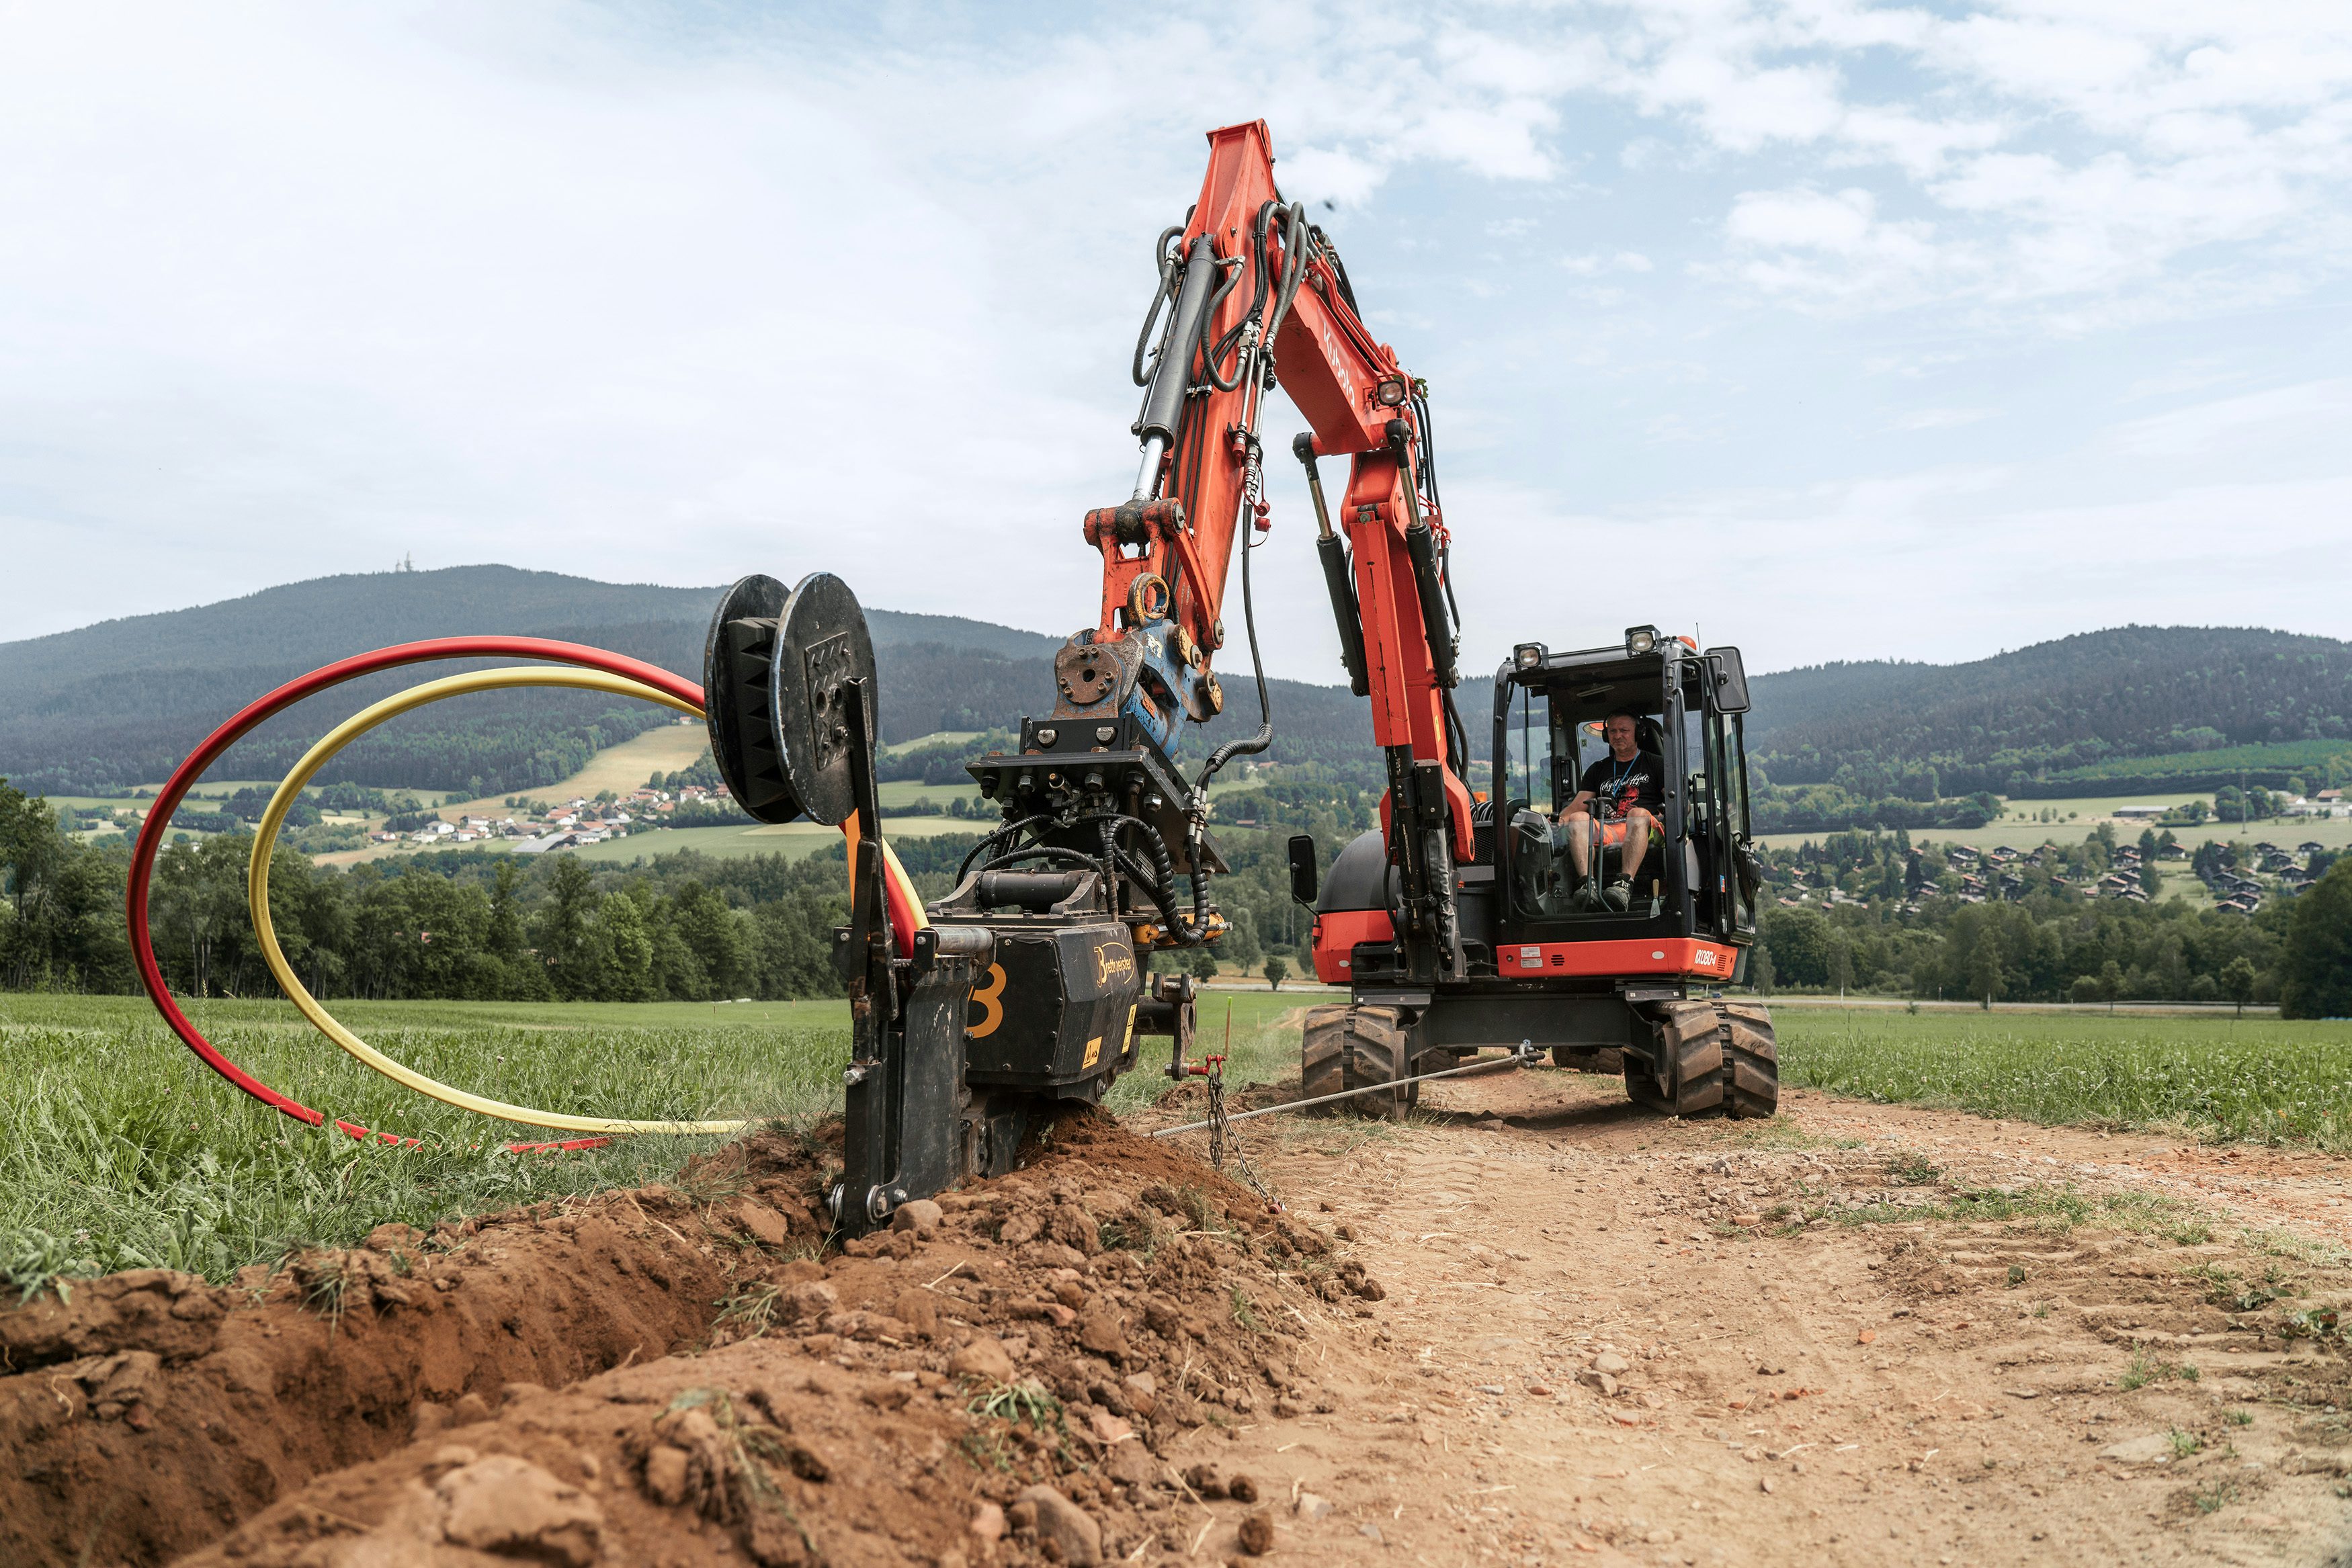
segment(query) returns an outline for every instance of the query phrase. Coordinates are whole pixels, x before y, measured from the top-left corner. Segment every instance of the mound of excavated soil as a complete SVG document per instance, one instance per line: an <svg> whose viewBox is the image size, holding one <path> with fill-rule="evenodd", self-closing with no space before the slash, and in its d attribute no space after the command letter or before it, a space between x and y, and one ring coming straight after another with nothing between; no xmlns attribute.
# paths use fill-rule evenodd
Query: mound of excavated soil
<svg viewBox="0 0 2352 1568"><path fill-rule="evenodd" d="M429 1237L386 1226L361 1250L316 1254L223 1291L154 1270L109 1278L0 1316L0 1556L12 1563L160 1563L204 1547L191 1562L249 1564L828 1563L1053 1562L1081 1568L1144 1545L1185 1486L1157 1456L1188 1428L1304 1413L1326 1400L1302 1351L1309 1336L1355 1322L1383 1292L1358 1263L1334 1264L1323 1239L1179 1153L1090 1114L1063 1123L1016 1175L906 1210L896 1231L820 1256L818 1148L767 1134L688 1169L683 1186L606 1195L447 1227Z"/></svg>

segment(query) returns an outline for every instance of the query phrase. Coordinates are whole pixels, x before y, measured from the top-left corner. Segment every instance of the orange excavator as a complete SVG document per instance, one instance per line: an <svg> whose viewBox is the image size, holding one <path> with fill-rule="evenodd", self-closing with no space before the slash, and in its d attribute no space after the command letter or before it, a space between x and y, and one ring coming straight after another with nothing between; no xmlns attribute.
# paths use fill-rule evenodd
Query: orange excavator
<svg viewBox="0 0 2352 1568"><path fill-rule="evenodd" d="M1338 248L1277 187L1268 129L1255 121L1214 131L1199 200L1154 246L1158 284L1133 355L1139 463L1130 497L1086 514L1082 536L1103 559L1098 614L1057 652L1051 711L1022 719L1017 748L976 758L971 771L1003 819L971 852L951 892L919 913L892 906L871 777L873 659L854 600L834 578L739 582L714 618L705 681L715 752L740 805L765 820L857 818L852 921L835 936L856 1019L841 1224L856 1231L966 1174L1003 1171L1040 1115L1099 1096L1152 1035L1173 1038L1171 1074L1184 1072L1195 1003L1189 977L1149 975L1139 955L1216 942L1227 928L1213 887L1228 866L1207 823L1210 783L1234 758L1265 750L1275 731L1262 669L1255 674L1259 728L1185 764L1186 735L1225 706L1214 661L1228 641L1228 568L1240 549L1243 625L1257 664L1249 557L1267 523L1260 425L1265 394L1278 385L1312 427L1293 441L1318 520L1317 544L1350 688L1367 700L1386 776L1380 829L1344 847L1325 877L1312 840L1290 842L1292 894L1314 907L1315 971L1349 998L1312 1009L1303 1040L1306 1092L1347 1094L1376 1114L1402 1112L1431 1064L1500 1046L1593 1065L1614 1054L1635 1103L1678 1113L1770 1113L1778 1082L1769 1017L1711 993L1741 978L1754 932L1758 870L1749 840L1741 731L1747 685L1737 648L1700 649L1642 625L1606 646L1565 653L1523 643L1494 677L1491 791L1473 794L1470 736L1455 706L1459 625L1426 389L1365 326ZM1613 756L1614 785L1638 765L1651 792L1584 788ZM1337 508L1326 496L1318 459L1349 461Z"/></svg>

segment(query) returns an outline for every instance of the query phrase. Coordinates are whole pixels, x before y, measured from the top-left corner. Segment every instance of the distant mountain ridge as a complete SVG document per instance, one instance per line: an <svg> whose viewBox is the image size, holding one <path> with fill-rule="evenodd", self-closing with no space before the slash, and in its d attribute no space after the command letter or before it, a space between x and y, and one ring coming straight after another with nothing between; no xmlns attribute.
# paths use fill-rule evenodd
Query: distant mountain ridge
<svg viewBox="0 0 2352 1568"><path fill-rule="evenodd" d="M2352 643L2256 628L2146 627L2135 625L2074 635L1951 666L1887 662L1828 664L1763 676L1754 683L1757 712L1749 726L1749 750L1777 785L1836 784L1862 796L2063 793L2068 776L2106 771L2120 758L2171 757L2231 747L2343 740L2352 750Z"/></svg>
<svg viewBox="0 0 2352 1568"><path fill-rule="evenodd" d="M25 788L59 793L107 791L160 779L220 720L282 681L338 658L391 643L470 633L536 635L605 647L699 680L704 632L721 590L617 584L490 565L314 579L188 610L131 617L0 646L0 772ZM396 720L340 757L320 777L400 787L519 791L567 777L594 750L667 720L659 709L599 695L540 689L474 695ZM975 620L877 609L867 612L889 691L938 692L948 664L946 689L992 701L996 685L1025 684L1030 664L1045 669L1060 639ZM425 676L410 670L356 681L310 704L333 715L295 714L264 726L223 760L220 777L272 777L283 772L327 724ZM884 724L887 740L953 727L899 704L906 724ZM435 674L469 666L456 663L432 667Z"/></svg>
<svg viewBox="0 0 2352 1568"><path fill-rule="evenodd" d="M1804 826L1871 821L1874 802L1948 799L1980 790L2014 794L2084 792L2094 779L2167 789L2200 776L2164 758L2290 741L2297 768L2314 745L2342 740L2352 758L2352 643L2259 629L2130 627L2075 635L1963 664L1843 662L1753 677L1748 747L1776 802L1792 787L1808 792ZM194 609L120 620L0 646L0 773L26 789L60 794L108 792L162 779L221 719L277 684L332 659L400 641L489 632L547 636L609 648L699 680L704 631L721 590L617 584L499 565L314 579ZM530 790L571 775L595 751L667 720L660 709L600 695L529 689L460 698L397 720L339 757L320 779L496 795ZM1051 704L1056 637L963 618L868 608L881 674L884 740L1009 726ZM1380 776L1366 704L1341 686L1270 679L1278 760L1323 762L1370 784ZM220 778L277 778L332 721L421 677L422 672L395 672L349 685L255 732L214 773ZM1188 757L1256 727L1259 709L1249 673L1230 648L1222 665L1227 712L1185 742ZM1491 686L1473 676L1455 694L1475 758L1489 749Z"/></svg>

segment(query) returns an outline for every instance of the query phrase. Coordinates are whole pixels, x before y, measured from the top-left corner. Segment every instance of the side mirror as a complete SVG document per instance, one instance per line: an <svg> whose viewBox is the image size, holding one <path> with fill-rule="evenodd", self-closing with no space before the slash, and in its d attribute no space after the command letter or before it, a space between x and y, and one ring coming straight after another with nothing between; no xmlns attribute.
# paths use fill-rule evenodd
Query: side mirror
<svg viewBox="0 0 2352 1568"><path fill-rule="evenodd" d="M1312 909L1318 895L1319 883L1318 845L1310 834L1297 834L1288 839L1287 849L1291 896L1297 902Z"/></svg>
<svg viewBox="0 0 2352 1568"><path fill-rule="evenodd" d="M1722 646L1708 649L1705 656L1713 686L1713 706L1716 711L1727 716L1749 712L1750 702L1741 653L1736 646Z"/></svg>

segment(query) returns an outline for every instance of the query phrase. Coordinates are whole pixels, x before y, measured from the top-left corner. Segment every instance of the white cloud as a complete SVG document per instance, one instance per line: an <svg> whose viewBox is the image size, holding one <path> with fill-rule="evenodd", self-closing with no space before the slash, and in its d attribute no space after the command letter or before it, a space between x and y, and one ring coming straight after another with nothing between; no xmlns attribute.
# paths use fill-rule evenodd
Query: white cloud
<svg viewBox="0 0 2352 1568"><path fill-rule="evenodd" d="M1459 486L1454 507L1507 526L1456 543L1456 558L1482 586L1465 667L1491 667L1517 639L1599 639L1601 617L1563 601L1549 576L1526 570L1510 540L1706 539L1673 577L1621 603L1622 622L1651 619L1677 630L1696 624L1708 642L1739 643L1753 672L1843 659L1969 659L2084 630L2132 622L2284 626L2341 638L2352 632L2337 574L2311 570L2315 550L2326 557L2352 544L2352 476L2212 484L2074 505L2047 505L2048 470L1950 467L1797 487L1690 493L1620 512L1574 512L1538 490Z"/></svg>
<svg viewBox="0 0 2352 1568"><path fill-rule="evenodd" d="M1914 432L1958 428L1998 416L1999 410L1981 408L1932 407L1911 411L1898 416L1891 422L1891 427L1899 431Z"/></svg>
<svg viewBox="0 0 2352 1568"><path fill-rule="evenodd" d="M1738 277L1763 294L1807 304L1848 307L1900 302L1916 298L1936 275L1952 271L1961 260L1939 248L1932 225L1918 221L1890 221L1878 216L1875 198L1866 190L1852 187L1832 193L1804 189L1743 193L1735 200L1724 226L1737 259L1730 264L1701 267L1701 276Z"/></svg>
<svg viewBox="0 0 2352 1568"><path fill-rule="evenodd" d="M2346 433L2352 430L2352 380L2338 378L2270 389L2194 404L2116 425L2106 439L2121 453L2176 459L2226 447L2241 452L2254 442L2272 449L2290 448L2324 455L2323 460L2341 464ZM2344 526L2352 532L2352 517Z"/></svg>
<svg viewBox="0 0 2352 1568"><path fill-rule="evenodd" d="M1127 355L1150 279L1148 243L1198 190L1204 128L1266 116L1286 194L1332 204L1369 312L1444 389L1452 509L1513 634L1559 616L1523 555L1631 528L1706 529L1731 551L1698 598L1710 622L1737 619L1746 561L1791 606L1825 582L1845 601L1896 571L1989 596L1912 632L1961 653L2025 640L1983 548L2062 518L2158 558L2210 527L2195 505L2269 506L2308 536L2327 527L2334 471L2281 455L2332 444L2347 410L2325 371L2271 368L2337 319L2264 317L2181 345L2138 333L2263 307L2340 304L2352 256L2352 26L2339 3L2223 7L2179 0L1990 0L1966 12L1852 0L1661 0L1627 12L1318 5L1202 20L1118 14L1006 33L987 13L719 14L691 9L11 11L0 22L0 518L21 580L0 639L353 567L495 559L613 577L713 582L742 570L841 570L876 601L1062 629L1087 617L1096 569L1076 522L1129 477ZM2063 437L1969 370L2062 336L2090 343ZM1847 432L1961 430L1948 457L1909 479L1876 479ZM2080 614L2153 618L2173 589L2126 562ZM2248 597L2231 615L2347 630L2304 575L2274 611ZM2104 410L2209 385L2259 391L2100 431ZM1313 614L1270 632L1277 666L1327 674ZM1312 605L1319 590L1304 554L1272 551L1260 587ZM2011 477L1998 455L2039 441L2089 455L2072 469L2022 455ZM1835 627L1788 637L1822 658Z"/></svg>
<svg viewBox="0 0 2352 1568"><path fill-rule="evenodd" d="M1654 262L1639 252L1621 251L1612 255L1603 256L1596 252L1570 255L1559 257L1559 265L1574 276L1593 277L1611 272L1643 274L1654 270Z"/></svg>

